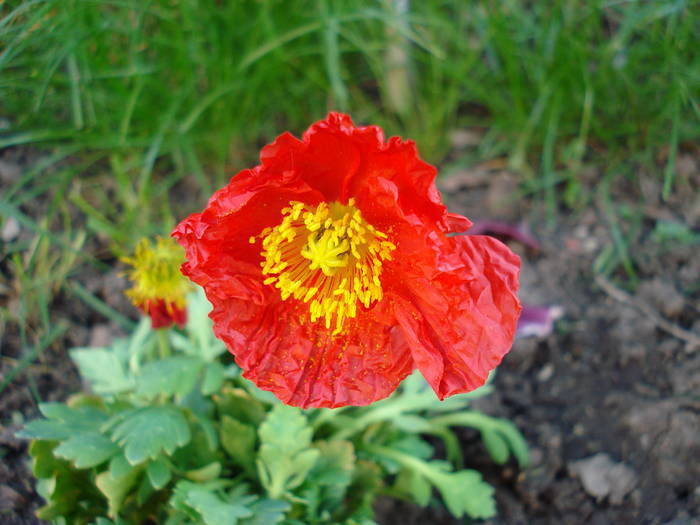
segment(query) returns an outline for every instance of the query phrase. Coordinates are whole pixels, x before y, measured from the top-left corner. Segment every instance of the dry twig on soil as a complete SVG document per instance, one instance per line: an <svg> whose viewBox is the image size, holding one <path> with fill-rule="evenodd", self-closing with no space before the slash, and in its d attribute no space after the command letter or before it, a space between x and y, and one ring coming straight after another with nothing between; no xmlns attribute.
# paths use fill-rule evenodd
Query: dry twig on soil
<svg viewBox="0 0 700 525"><path fill-rule="evenodd" d="M657 327L678 338L686 342L686 351L690 352L700 348L700 336L691 331L683 329L659 315L654 309L625 292L617 287L601 274L594 277L595 282L610 296L616 300L633 307L648 317Z"/></svg>

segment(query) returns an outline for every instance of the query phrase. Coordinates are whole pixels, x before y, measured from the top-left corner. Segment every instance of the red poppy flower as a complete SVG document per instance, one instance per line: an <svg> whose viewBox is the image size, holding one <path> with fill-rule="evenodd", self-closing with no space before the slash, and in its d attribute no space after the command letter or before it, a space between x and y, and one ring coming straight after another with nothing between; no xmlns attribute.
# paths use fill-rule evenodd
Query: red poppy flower
<svg viewBox="0 0 700 525"><path fill-rule="evenodd" d="M187 251L182 271L205 290L213 306L214 333L226 343L245 376L286 403L302 407L332 407L368 404L388 396L415 367L419 369L440 398L480 387L511 346L520 309L517 297L519 260L506 246L491 237L447 235L466 231L472 223L464 217L448 213L434 185L436 169L419 159L414 142L394 137L386 141L377 126L355 127L349 116L333 113L310 127L300 140L286 132L261 150L261 164L236 175L229 184L215 193L202 213L193 214L179 224L173 234Z"/></svg>

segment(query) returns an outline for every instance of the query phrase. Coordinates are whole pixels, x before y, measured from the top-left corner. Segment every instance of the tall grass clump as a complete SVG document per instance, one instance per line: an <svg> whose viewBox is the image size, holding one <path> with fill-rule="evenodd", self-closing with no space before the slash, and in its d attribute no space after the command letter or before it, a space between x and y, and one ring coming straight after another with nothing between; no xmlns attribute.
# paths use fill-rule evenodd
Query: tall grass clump
<svg viewBox="0 0 700 525"><path fill-rule="evenodd" d="M359 119L378 120L393 131L421 138L425 155L435 162L445 153L445 131L464 124L486 125L492 132L484 146L486 155L508 154L517 167L543 165L546 171L560 162L578 162L587 150L643 150L664 145L674 150L682 139L697 138L698 96L700 89L700 18L688 1L637 1L469 2L313 1L213 2L201 0L145 1L30 0L6 2L0 27L3 110L12 125L2 144L34 143L75 144L86 150L147 152L141 163L149 170L158 158L170 156L176 172L218 173L256 142L270 138L282 127L297 130L329 109L349 110Z"/></svg>

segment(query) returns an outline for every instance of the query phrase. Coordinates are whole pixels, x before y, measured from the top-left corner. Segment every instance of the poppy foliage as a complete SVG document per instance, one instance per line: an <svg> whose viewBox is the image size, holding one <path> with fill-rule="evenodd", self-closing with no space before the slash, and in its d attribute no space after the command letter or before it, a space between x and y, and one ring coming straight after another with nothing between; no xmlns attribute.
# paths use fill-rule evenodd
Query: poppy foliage
<svg viewBox="0 0 700 525"><path fill-rule="evenodd" d="M211 303L215 334L225 342L246 377L288 404L303 407L332 407L369 404L390 395L405 377L417 367L440 399L480 387L511 346L521 307L517 295L520 259L499 241L487 236L453 236L468 230L472 223L464 216L448 213L434 184L436 169L420 159L414 142L394 137L386 140L377 126L356 127L348 115L332 113L312 126L298 139L286 132L261 150L259 166L241 171L211 197L205 209L184 219L172 233L187 252L182 272L204 288Z"/></svg>

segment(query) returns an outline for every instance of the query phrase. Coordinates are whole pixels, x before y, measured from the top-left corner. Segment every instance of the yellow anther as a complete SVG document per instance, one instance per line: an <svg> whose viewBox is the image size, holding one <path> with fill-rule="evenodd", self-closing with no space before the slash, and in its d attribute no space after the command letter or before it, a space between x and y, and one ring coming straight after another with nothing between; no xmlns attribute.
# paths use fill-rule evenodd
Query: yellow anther
<svg viewBox="0 0 700 525"><path fill-rule="evenodd" d="M170 314L173 308L184 308L186 303L186 295L192 289L190 284L180 271L180 265L185 261L183 249L172 238L159 238L153 243L144 237L137 245L133 257L125 257L120 259L132 267L126 272L134 286L125 292L134 305L141 307L151 301L163 300Z"/></svg>
<svg viewBox="0 0 700 525"><path fill-rule="evenodd" d="M265 285L273 285L279 289L283 300L294 298L308 304L310 320L314 322L323 318L326 328L334 327L334 334L341 333L345 318L357 317L357 302L368 308L383 297L381 282L382 263L391 259L391 252L396 248L388 239L386 233L378 231L362 217L360 210L356 208L354 199L350 199L347 204L323 202L315 207L299 202L291 201L289 207L282 208L282 221L274 228L267 228L256 237L251 237L250 243L262 238L262 271L264 275L271 275L264 280Z"/></svg>

